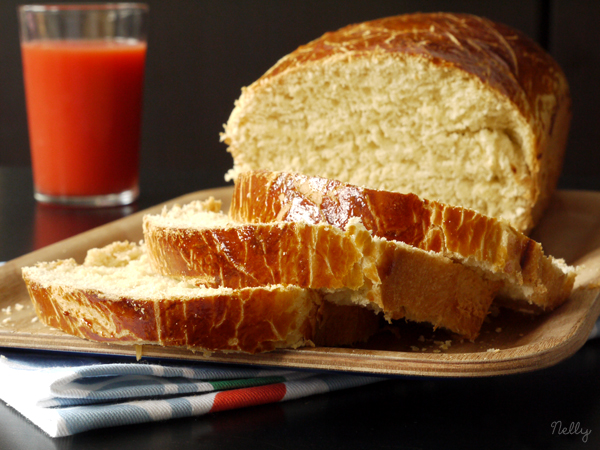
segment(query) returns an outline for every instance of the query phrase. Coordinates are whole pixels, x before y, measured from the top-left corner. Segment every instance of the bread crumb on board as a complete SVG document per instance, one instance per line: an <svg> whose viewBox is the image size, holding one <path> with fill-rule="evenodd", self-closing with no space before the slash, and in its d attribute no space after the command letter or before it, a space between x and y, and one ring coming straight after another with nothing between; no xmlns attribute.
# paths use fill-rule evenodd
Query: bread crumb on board
<svg viewBox="0 0 600 450"><path fill-rule="evenodd" d="M439 347L432 350L433 353L440 353L449 350L452 344L452 340L447 340L443 341L433 340L433 344ZM413 352L424 352L428 350L428 347L419 347L415 345L411 345L410 347ZM418 339L419 342L426 342L425 336L420 335Z"/></svg>
<svg viewBox="0 0 600 450"><path fill-rule="evenodd" d="M142 359L143 351L143 346L141 345L135 345L136 353L136 361L140 361Z"/></svg>

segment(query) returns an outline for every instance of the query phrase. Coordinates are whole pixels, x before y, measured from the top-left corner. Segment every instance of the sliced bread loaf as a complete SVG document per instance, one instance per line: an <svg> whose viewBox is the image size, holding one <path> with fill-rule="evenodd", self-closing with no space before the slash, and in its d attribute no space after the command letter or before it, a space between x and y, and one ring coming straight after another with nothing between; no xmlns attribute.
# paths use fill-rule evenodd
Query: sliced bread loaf
<svg viewBox="0 0 600 450"><path fill-rule="evenodd" d="M221 203L210 199L164 210L160 215L147 215L144 219L144 236L151 265L156 272L173 277L179 277L209 286L241 287L280 284L319 289L327 300L340 305L360 305L382 313L389 321L400 319L429 323L469 338L477 336L499 284L482 279L475 271L442 255L416 248L400 242L372 236L359 221L350 219L340 228L326 223L278 222L248 224L232 220L225 214L218 212Z"/></svg>
<svg viewBox="0 0 600 450"><path fill-rule="evenodd" d="M352 219L359 218L364 226L376 236L405 243L415 247L442 255L480 273L485 279L502 283L497 296L510 301L516 309L551 310L564 302L570 294L575 280L575 270L563 261L544 254L542 246L501 220L487 217L471 210L422 199L413 194L405 194L369 189L319 177L288 173L259 171L242 173L237 177L230 213L233 219L246 222L299 221L310 223L327 223L344 229Z"/></svg>
<svg viewBox="0 0 600 450"><path fill-rule="evenodd" d="M284 57L259 79L243 90L221 135L234 159L234 167L227 176L234 179L238 172L263 169L317 175L375 189L417 194L422 197L476 210L489 217L501 217L523 232L528 232L537 223L554 190L561 170L571 115L571 102L567 80L557 63L532 40L521 32L483 18L465 14L432 13L400 15L349 26L326 34Z"/></svg>
<svg viewBox="0 0 600 450"><path fill-rule="evenodd" d="M186 347L196 351L239 351L253 353L282 348L294 348L307 345L346 345L367 339L377 330L378 324L373 312L357 306L342 307L324 302L320 294L315 291L292 286L272 286L238 289L221 288L215 289L202 287L156 274L149 266L143 246L125 242L116 242L101 249L90 249L83 265L79 265L73 259L44 263L22 269L23 277L39 318L45 324L76 336L93 340L123 344L156 344L166 346Z"/></svg>

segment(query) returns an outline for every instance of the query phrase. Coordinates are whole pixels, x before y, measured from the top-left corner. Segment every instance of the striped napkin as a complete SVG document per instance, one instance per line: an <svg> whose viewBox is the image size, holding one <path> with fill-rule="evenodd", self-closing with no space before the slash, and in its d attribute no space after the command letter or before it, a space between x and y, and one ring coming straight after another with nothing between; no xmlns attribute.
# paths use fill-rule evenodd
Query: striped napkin
<svg viewBox="0 0 600 450"><path fill-rule="evenodd" d="M19 412L51 437L67 436L93 429L203 415L208 413L294 399L378 382L386 378L356 374L310 372L205 363L186 363L143 360L138 362L116 357L69 355L58 353L33 353L0 348L0 399ZM600 338L600 320L590 334L590 339Z"/></svg>
<svg viewBox="0 0 600 450"><path fill-rule="evenodd" d="M162 363L143 360L139 362L115 358L42 353L10 352L4 349L0 358L0 398L52 437L68 436L92 429L202 415L208 413L268 403L279 402L378 382L384 378L354 374L308 372L203 363L190 363L183 365L174 362Z"/></svg>

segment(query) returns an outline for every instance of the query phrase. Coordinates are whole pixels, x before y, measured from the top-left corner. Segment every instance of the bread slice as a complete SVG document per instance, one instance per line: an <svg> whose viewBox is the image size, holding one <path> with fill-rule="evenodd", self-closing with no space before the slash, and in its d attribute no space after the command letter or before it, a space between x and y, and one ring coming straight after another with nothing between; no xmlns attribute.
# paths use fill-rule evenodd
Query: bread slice
<svg viewBox="0 0 600 450"><path fill-rule="evenodd" d="M415 193L421 197L475 210L487 216L503 218L525 234L537 223L555 188L562 166L571 115L571 100L567 80L557 63L532 40L521 32L483 18L465 14L419 13L386 18L353 25L328 33L287 55L241 93L221 136L234 160L234 167L226 178L234 178L238 172L261 169L317 175L379 190Z"/></svg>
<svg viewBox="0 0 600 450"><path fill-rule="evenodd" d="M401 319L430 323L471 339L476 338L499 284L483 280L476 272L441 255L415 248L403 243L372 236L358 220L348 220L343 229L325 223L277 222L252 224L234 221L219 211L220 203L212 199L163 210L160 215L144 216L144 236L151 265L156 272L173 277L182 277L195 283L232 287L280 284L319 289L327 300L340 305L361 305L385 316L390 321Z"/></svg>
<svg viewBox="0 0 600 450"><path fill-rule="evenodd" d="M346 345L369 338L378 328L377 320L373 313L360 307L342 307L324 302L321 295L315 291L292 286L272 286L238 289L221 288L215 289L201 287L156 274L150 268L143 246L126 242L116 242L101 249L90 249L83 264L79 265L73 259L41 263L21 270L39 319L45 324L76 336L93 340L121 344L155 344L165 346L185 347L197 351L237 351L253 353L283 348L293 348L309 345Z"/></svg>
<svg viewBox="0 0 600 450"><path fill-rule="evenodd" d="M357 289L365 285L365 277L375 277L372 262L365 258L355 236L330 225L314 225L287 222L263 224L246 224L233 222L221 210L221 202L211 197L205 201L196 201L182 206L176 205L170 209L164 208L161 214L146 215L143 220L144 240L148 249L149 262L156 272L168 276L185 277L189 282L210 287L242 288L281 284L300 286L306 288Z"/></svg>
<svg viewBox="0 0 600 450"><path fill-rule="evenodd" d="M547 311L556 308L568 298L574 284L575 270L563 261L544 254L542 246L501 220L487 217L471 210L422 199L415 195L368 189L333 180L299 174L260 171L242 173L237 178L230 211L232 219L245 222L300 221L311 223L327 223L342 228L358 217L364 226L376 236L397 241L444 256L476 271L488 280L502 283L498 295L501 299L510 300L513 308L528 310Z"/></svg>

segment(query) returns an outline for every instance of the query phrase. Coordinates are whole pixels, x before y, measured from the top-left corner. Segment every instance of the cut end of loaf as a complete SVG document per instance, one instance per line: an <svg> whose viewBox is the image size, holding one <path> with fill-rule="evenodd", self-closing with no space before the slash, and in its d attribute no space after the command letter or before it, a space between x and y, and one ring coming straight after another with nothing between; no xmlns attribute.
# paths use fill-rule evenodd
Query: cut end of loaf
<svg viewBox="0 0 600 450"><path fill-rule="evenodd" d="M378 189L418 194L423 197L475 209L487 215L504 218L512 222L526 221L534 194L525 148L533 145L533 138L526 123L509 102L493 91L486 90L478 79L464 75L460 76L425 59L394 57L333 58L322 65L313 64L286 75L285 80L274 79L267 88L260 84L246 92L236 107L226 127L225 137L236 164L231 176L240 171L266 169L317 175Z"/></svg>
<svg viewBox="0 0 600 450"><path fill-rule="evenodd" d="M244 171L265 169L316 175L377 189L416 194L429 199L473 209L491 217L503 218L521 231L529 232L535 224L555 187L562 162L570 118L570 97L566 78L554 60L522 33L476 16L440 13L397 16L350 26L327 34L287 55L252 85L243 89L221 137L234 159L234 168L225 175L229 181Z"/></svg>

